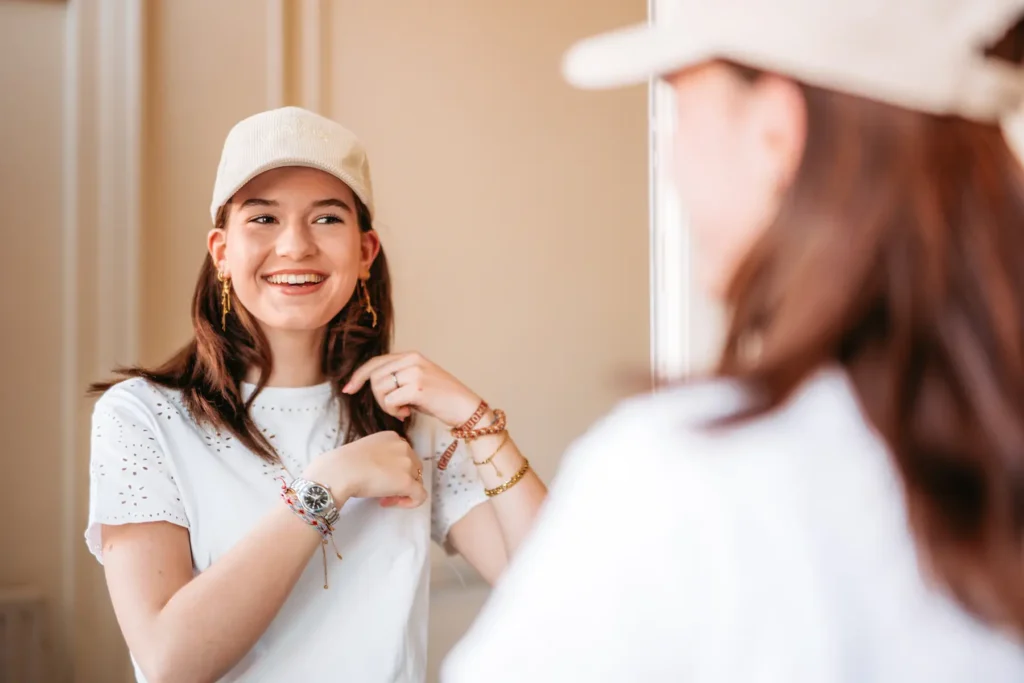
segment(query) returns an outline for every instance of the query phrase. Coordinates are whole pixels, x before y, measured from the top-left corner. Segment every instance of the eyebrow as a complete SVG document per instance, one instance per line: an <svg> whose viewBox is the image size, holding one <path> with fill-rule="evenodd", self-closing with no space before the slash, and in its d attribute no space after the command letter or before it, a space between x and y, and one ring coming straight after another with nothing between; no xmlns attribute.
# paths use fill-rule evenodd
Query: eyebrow
<svg viewBox="0 0 1024 683"><path fill-rule="evenodd" d="M317 201L312 204L312 208L336 207L349 212L352 213L353 211L352 207L344 201L336 198L325 199Z"/></svg>
<svg viewBox="0 0 1024 683"><path fill-rule="evenodd" d="M279 206L278 202L275 201L257 198L252 198L246 200L242 203L240 208L246 208L252 206Z"/></svg>
<svg viewBox="0 0 1024 683"><path fill-rule="evenodd" d="M353 213L352 207L343 200L335 198L329 198L327 199L319 200L313 203L311 208L335 207ZM240 208L244 208L253 206L268 207L274 207L279 206L279 202L260 198L251 198L246 200L242 203Z"/></svg>

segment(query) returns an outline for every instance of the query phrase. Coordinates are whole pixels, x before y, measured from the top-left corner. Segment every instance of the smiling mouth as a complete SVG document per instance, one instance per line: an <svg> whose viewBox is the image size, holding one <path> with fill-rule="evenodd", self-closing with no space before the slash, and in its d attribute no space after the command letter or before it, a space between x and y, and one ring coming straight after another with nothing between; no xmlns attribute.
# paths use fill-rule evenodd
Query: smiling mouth
<svg viewBox="0 0 1024 683"><path fill-rule="evenodd" d="M296 288L313 286L322 282L326 279L325 275L314 273L285 273L265 276L263 279L270 284L287 286Z"/></svg>

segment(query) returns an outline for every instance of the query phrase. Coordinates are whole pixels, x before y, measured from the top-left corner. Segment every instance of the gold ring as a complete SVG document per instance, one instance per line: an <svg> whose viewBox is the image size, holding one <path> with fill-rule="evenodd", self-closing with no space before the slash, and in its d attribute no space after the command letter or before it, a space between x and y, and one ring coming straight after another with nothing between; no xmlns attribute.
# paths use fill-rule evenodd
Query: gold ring
<svg viewBox="0 0 1024 683"><path fill-rule="evenodd" d="M422 468L419 468L417 474L417 478L416 476L417 481L422 481L422 475L423 471Z"/></svg>

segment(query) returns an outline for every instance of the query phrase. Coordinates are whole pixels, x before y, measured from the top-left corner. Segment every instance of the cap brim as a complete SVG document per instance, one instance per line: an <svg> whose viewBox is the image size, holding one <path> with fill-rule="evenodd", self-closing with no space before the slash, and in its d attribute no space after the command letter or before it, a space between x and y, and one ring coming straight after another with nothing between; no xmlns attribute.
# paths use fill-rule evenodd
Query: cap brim
<svg viewBox="0 0 1024 683"><path fill-rule="evenodd" d="M372 219L374 215L374 207L369 195L352 177L326 165L302 158L284 157L259 165L237 182L223 198L218 196L211 210L211 216L215 222L217 213L223 205L228 203L235 194L257 177L267 172L286 167L296 167L316 169L335 177L345 183L367 208Z"/></svg>
<svg viewBox="0 0 1024 683"><path fill-rule="evenodd" d="M712 57L706 48L681 38L679 32L647 23L634 25L582 40L569 49L563 60L562 69L565 79L574 86L585 89L606 89L638 84L706 61Z"/></svg>

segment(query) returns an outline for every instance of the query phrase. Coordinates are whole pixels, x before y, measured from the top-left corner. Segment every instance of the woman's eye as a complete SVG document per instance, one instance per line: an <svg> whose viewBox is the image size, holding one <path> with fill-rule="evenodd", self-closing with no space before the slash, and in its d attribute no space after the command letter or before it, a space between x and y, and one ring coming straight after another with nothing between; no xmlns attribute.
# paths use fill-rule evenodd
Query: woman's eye
<svg viewBox="0 0 1024 683"><path fill-rule="evenodd" d="M250 222L259 224L264 225L268 225L273 223L277 221L273 216L265 215L261 215L250 219Z"/></svg>
<svg viewBox="0 0 1024 683"><path fill-rule="evenodd" d="M332 215L326 215L318 218L313 222L316 224L336 224L345 222L339 217Z"/></svg>

